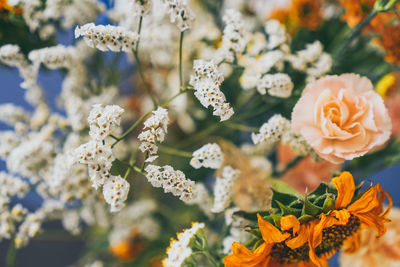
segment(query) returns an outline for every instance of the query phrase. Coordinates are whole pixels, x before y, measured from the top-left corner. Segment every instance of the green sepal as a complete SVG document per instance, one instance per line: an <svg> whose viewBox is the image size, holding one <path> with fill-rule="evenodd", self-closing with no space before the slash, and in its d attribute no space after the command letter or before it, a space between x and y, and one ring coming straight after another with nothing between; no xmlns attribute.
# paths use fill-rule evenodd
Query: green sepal
<svg viewBox="0 0 400 267"><path fill-rule="evenodd" d="M267 216L263 217L263 219L270 223L274 225L275 223L272 217L271 216L270 214L269 216Z"/></svg>
<svg viewBox="0 0 400 267"><path fill-rule="evenodd" d="M304 201L304 203L302 211L302 215L307 215L316 216L322 213L322 208L319 207L315 205L309 201L308 196L305 196Z"/></svg>
<svg viewBox="0 0 400 267"><path fill-rule="evenodd" d="M126 172L130 167L129 164L128 164L117 159L115 159L112 163L111 169L110 170L110 174L114 176L118 176L119 175L123 177Z"/></svg>
<svg viewBox="0 0 400 267"><path fill-rule="evenodd" d="M279 205L275 202L278 201L284 205L286 205L286 206L299 199L298 198L296 195L288 194L276 191L275 189L271 188L273 192L271 206L273 208L279 209Z"/></svg>
<svg viewBox="0 0 400 267"><path fill-rule="evenodd" d="M337 194L336 189L333 188L329 186L329 184L321 182L318 186L314 191L308 194L308 198L312 201L317 198L327 193L332 193Z"/></svg>
<svg viewBox="0 0 400 267"><path fill-rule="evenodd" d="M247 248L252 249L253 249L253 248L260 239L255 237L252 238L244 244Z"/></svg>
<svg viewBox="0 0 400 267"><path fill-rule="evenodd" d="M283 216L278 215L274 214L271 214L270 217L271 217L273 221L275 226L280 229L280 221Z"/></svg>
<svg viewBox="0 0 400 267"><path fill-rule="evenodd" d="M302 211L301 209L297 209L286 206L277 200L276 201L280 209L283 216L289 215L293 215L297 217L301 216Z"/></svg>
<svg viewBox="0 0 400 267"><path fill-rule="evenodd" d="M260 229L256 228L248 230L246 230L246 231L255 237L259 239L259 238L263 238L262 237Z"/></svg>
<svg viewBox="0 0 400 267"><path fill-rule="evenodd" d="M258 212L248 212L242 211L238 211L233 213L233 216L238 216L252 222L257 222L257 213L260 213ZM266 216L267 216L270 214L267 212ZM264 211L263 213L265 213Z"/></svg>
<svg viewBox="0 0 400 267"><path fill-rule="evenodd" d="M301 224L303 224L314 219L315 219L315 217L310 215L303 215L298 218L298 219Z"/></svg>
<svg viewBox="0 0 400 267"><path fill-rule="evenodd" d="M301 197L297 191L287 183L283 181L280 179L273 178L269 178L268 181L273 189L276 191L286 194L293 195L297 197Z"/></svg>
<svg viewBox="0 0 400 267"><path fill-rule="evenodd" d="M330 211L334 209L335 209L335 199L334 199L329 195L328 195L325 200L322 208L322 212L326 214Z"/></svg>

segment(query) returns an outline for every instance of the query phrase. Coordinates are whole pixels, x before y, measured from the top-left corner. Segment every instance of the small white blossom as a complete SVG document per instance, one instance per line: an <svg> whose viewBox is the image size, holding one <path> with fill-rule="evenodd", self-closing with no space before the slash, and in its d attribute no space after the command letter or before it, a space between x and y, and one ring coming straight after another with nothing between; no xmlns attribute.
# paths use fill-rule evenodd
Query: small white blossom
<svg viewBox="0 0 400 267"><path fill-rule="evenodd" d="M90 128L89 134L92 139L99 141L104 140L108 136L113 133L113 131L120 125L121 115L125 110L117 105L108 105L103 108L101 104L97 104L92 106L92 108L88 117L88 120Z"/></svg>
<svg viewBox="0 0 400 267"><path fill-rule="evenodd" d="M224 158L223 152L222 151L218 144L214 143L210 143L203 146L199 149L193 152L193 157L190 162L191 166L197 169L201 167L211 168L216 169L220 168L223 162Z"/></svg>
<svg viewBox="0 0 400 267"><path fill-rule="evenodd" d="M50 47L34 50L29 53L28 57L33 63L33 64L37 66L42 63L48 68L52 69L63 68L69 68L73 66L73 61L74 53L77 53L73 47L66 47L62 45L58 45L56 46Z"/></svg>
<svg viewBox="0 0 400 267"><path fill-rule="evenodd" d="M279 21L275 20L268 20L265 24L265 25L264 29L268 36L267 48L271 50L280 46L288 41L288 37L285 28L281 25Z"/></svg>
<svg viewBox="0 0 400 267"><path fill-rule="evenodd" d="M109 145L103 145L102 143L92 140L75 149L72 154L75 161L84 164L88 165L89 174L92 184L95 189L104 184L105 181L110 178L110 171L112 164L112 162L115 158Z"/></svg>
<svg viewBox="0 0 400 267"><path fill-rule="evenodd" d="M223 75L218 70L216 66L213 61L195 60L193 67L195 71L195 75L190 77L190 84L194 87L195 91L195 95L202 105L207 108L211 105L213 108L213 115L220 117L222 121L229 119L234 113L233 109L230 105L226 100L225 96L220 89L220 86L223 80Z"/></svg>
<svg viewBox="0 0 400 267"><path fill-rule="evenodd" d="M217 177L215 186L214 187L214 201L213 206L211 209L212 212L217 213L221 212L226 209L229 205L231 201L231 197L233 193L233 187L240 173L240 171L232 168L231 166L225 166L222 171L222 177Z"/></svg>
<svg viewBox="0 0 400 267"><path fill-rule="evenodd" d="M128 30L122 27L118 26L106 25L96 25L92 23L88 23L80 27L78 26L75 30L75 38L82 36L89 47L97 48L102 51L106 51L110 50L116 52L125 51L123 52L128 52L132 51L135 47L139 37L137 33Z"/></svg>
<svg viewBox="0 0 400 267"><path fill-rule="evenodd" d="M26 124L29 123L30 117L29 113L20 107L16 106L15 105L10 103L5 103L7 104L1 104L0 107L0 115L1 113L0 121L6 123L10 125L15 125L17 122L21 122Z"/></svg>
<svg viewBox="0 0 400 267"><path fill-rule="evenodd" d="M167 165L161 167L154 165L148 165L145 169L146 177L151 184L155 187L162 187L165 193L171 193L175 196L179 196L182 201L188 202L195 198L195 194L194 187L195 183L189 179L187 179L185 175L182 171L178 170L174 170L171 166Z"/></svg>
<svg viewBox="0 0 400 267"><path fill-rule="evenodd" d="M263 95L266 94L266 90L268 90L268 93L272 96L283 98L291 97L290 96L291 94L294 86L289 76L285 73L279 73L275 74L267 74L262 77L259 81L257 85L257 89L259 93Z"/></svg>
<svg viewBox="0 0 400 267"><path fill-rule="evenodd" d="M246 41L244 37L243 20L241 14L237 11L233 9L227 9L222 19L226 23L224 30L223 29L222 45L219 51L222 55L223 59L229 62L233 62L235 58L242 54L246 46Z"/></svg>
<svg viewBox="0 0 400 267"><path fill-rule="evenodd" d="M155 143L159 142L160 143L164 141L165 136L167 132L167 126L169 122L168 113L167 109L161 108L163 107L158 107L157 110L152 111L153 115L147 119L144 123L144 127L143 131L139 134L138 138L141 142L139 149L143 152L147 152L149 157L146 160L146 162L153 162L157 157L158 148Z"/></svg>
<svg viewBox="0 0 400 267"><path fill-rule="evenodd" d="M111 208L110 211L112 212L116 212L122 209L125 205L124 201L126 200L129 192L130 185L126 180L119 176L114 176L112 177L106 181L103 187L103 193L105 201L109 204L110 204Z"/></svg>
<svg viewBox="0 0 400 267"><path fill-rule="evenodd" d="M167 13L169 14L171 23L172 23L176 24L180 31L182 32L189 29L191 25L191 24L195 17L193 11L188 7L187 0L164 0L165 3L167 7Z"/></svg>
<svg viewBox="0 0 400 267"><path fill-rule="evenodd" d="M268 122L263 124L260 129L260 133L258 134L252 133L251 137L253 141L254 144L259 144L264 142L273 143L277 143L280 139L285 131L290 127L290 125L289 121L280 115L276 114L269 119Z"/></svg>
<svg viewBox="0 0 400 267"><path fill-rule="evenodd" d="M166 254L167 252L167 257L162 261L163 267L181 267L184 262L186 258L192 254L192 250L189 245L191 240L196 234L199 230L205 227L204 223L200 223L194 222L191 228L186 229L182 232L177 234L177 240L171 239L170 245L167 249Z"/></svg>

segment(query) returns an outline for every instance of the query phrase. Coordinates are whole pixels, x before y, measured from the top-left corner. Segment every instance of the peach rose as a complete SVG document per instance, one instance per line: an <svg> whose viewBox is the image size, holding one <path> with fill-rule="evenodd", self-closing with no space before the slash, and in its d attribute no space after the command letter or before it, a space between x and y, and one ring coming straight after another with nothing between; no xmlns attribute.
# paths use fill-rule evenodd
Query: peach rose
<svg viewBox="0 0 400 267"><path fill-rule="evenodd" d="M301 97L295 106L292 113L292 127L295 132L303 136L306 140L321 157L333 163L337 164L363 155L374 148L383 145L390 137L392 124L382 98L373 90L373 86L369 79L355 74L343 74L339 76L327 76L311 83L306 86Z"/></svg>

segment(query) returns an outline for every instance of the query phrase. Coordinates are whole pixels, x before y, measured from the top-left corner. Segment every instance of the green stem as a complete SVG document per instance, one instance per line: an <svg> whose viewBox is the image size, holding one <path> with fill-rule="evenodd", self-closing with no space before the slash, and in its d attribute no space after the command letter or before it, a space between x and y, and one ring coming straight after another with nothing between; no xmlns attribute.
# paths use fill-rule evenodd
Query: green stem
<svg viewBox="0 0 400 267"><path fill-rule="evenodd" d="M140 167L135 166L131 166L132 169L136 172L141 174L145 176L145 175L144 171L139 168Z"/></svg>
<svg viewBox="0 0 400 267"><path fill-rule="evenodd" d="M141 79L143 83L147 94L148 94L152 101L154 106L155 109L158 105L156 100L151 92L150 87L145 78L144 75L142 68L142 66L138 56L137 51L133 51L134 56L136 61L139 74Z"/></svg>
<svg viewBox="0 0 400 267"><path fill-rule="evenodd" d="M138 34L139 38L136 44L135 51L137 54L138 52L140 39L140 35L142 26L143 17L141 15L139 19L138 30Z"/></svg>
<svg viewBox="0 0 400 267"><path fill-rule="evenodd" d="M374 9L375 10L372 10L365 20L361 22L354 28L353 29L349 36L345 39L341 47L339 48L338 52L337 57L340 57L345 54L345 53L349 46L356 37L358 37L361 32L369 23L378 13L378 11Z"/></svg>
<svg viewBox="0 0 400 267"><path fill-rule="evenodd" d="M192 153L185 151L184 151L170 147L169 147L162 145L158 145L159 150L164 153L166 154L173 155L181 157L190 158L192 158Z"/></svg>
<svg viewBox="0 0 400 267"><path fill-rule="evenodd" d="M146 117L152 113L152 111L149 111L141 116L125 133L116 139L116 140L111 146L112 149L113 147L127 136L139 125L146 119Z"/></svg>
<svg viewBox="0 0 400 267"><path fill-rule="evenodd" d="M179 70L180 86L180 90L182 90L183 86L183 69L182 58L183 40L184 36L184 32L183 30L180 34L179 54Z"/></svg>
<svg viewBox="0 0 400 267"><path fill-rule="evenodd" d="M11 239L9 245L6 256L6 267L15 267L16 265L16 259L18 250L17 249L15 245L15 243L14 239Z"/></svg>
<svg viewBox="0 0 400 267"><path fill-rule="evenodd" d="M258 128L249 126L236 123L232 122L229 122L225 123L226 126L233 129L244 131L251 132L255 132L259 130Z"/></svg>
<svg viewBox="0 0 400 267"><path fill-rule="evenodd" d="M204 256L208 259L213 266L218 267L219 265L215 260L213 256L207 251L202 251Z"/></svg>
<svg viewBox="0 0 400 267"><path fill-rule="evenodd" d="M133 153L130 158L129 162L129 166L133 166L135 163L135 155L136 157L135 153ZM125 178L126 180L129 175L132 169L131 167L129 168L128 168L124 176L124 180Z"/></svg>
<svg viewBox="0 0 400 267"><path fill-rule="evenodd" d="M125 138L141 124L152 112L153 111L149 111L141 116L130 128L119 137L113 136L115 135L111 135L109 136L116 140L111 146L112 149L117 143L118 143ZM161 105L161 107L167 107L175 98L184 93L188 90L186 89L181 91L180 91L175 95L173 96Z"/></svg>

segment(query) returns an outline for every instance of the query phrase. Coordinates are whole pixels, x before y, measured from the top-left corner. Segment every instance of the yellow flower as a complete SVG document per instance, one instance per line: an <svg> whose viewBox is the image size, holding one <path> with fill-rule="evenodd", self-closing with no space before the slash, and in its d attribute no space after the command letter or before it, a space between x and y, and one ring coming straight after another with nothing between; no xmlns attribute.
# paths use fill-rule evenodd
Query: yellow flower
<svg viewBox="0 0 400 267"><path fill-rule="evenodd" d="M283 216L280 220L280 229L264 219L258 213L258 223L263 242L253 251L238 243L232 245L233 253L224 258L225 267L256 266L314 266L322 267L328 266L327 259L335 253L344 243L352 250L356 250L358 245L359 231L362 228L374 227L380 236L384 234L386 230L384 223L389 221L386 217L392 205L391 197L381 188L379 184L372 187L354 201L356 189L352 175L348 172L343 172L340 176L332 179L338 193L334 205L334 210L322 214L302 224L294 215ZM389 208L384 212L382 205L386 197L389 201Z"/></svg>
<svg viewBox="0 0 400 267"><path fill-rule="evenodd" d="M393 74L395 73L390 73L386 75L381 79L380 79L376 86L376 92L384 99L386 98L387 94L394 85L395 85L396 81L396 76Z"/></svg>

